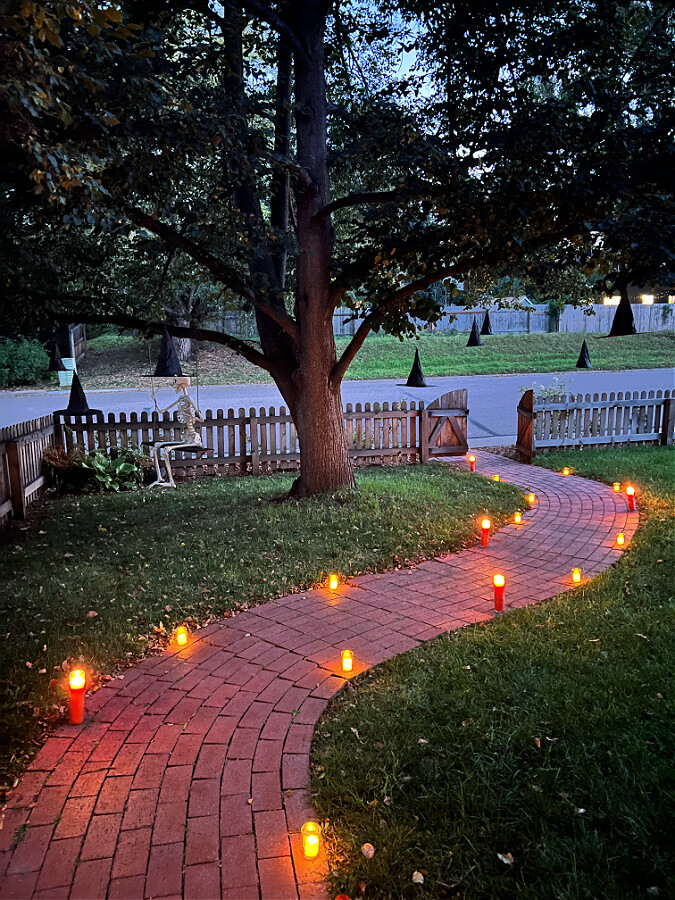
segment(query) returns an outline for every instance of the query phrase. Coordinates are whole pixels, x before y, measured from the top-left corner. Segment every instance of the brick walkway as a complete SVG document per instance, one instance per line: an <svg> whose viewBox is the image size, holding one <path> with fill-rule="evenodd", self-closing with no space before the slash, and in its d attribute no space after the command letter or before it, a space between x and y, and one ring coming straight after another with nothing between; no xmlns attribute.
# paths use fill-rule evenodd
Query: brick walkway
<svg viewBox="0 0 675 900"><path fill-rule="evenodd" d="M198 631L184 650L148 659L88 698L85 725L61 727L47 742L9 800L0 837L0 899L180 898L281 900L326 897L321 860L309 864L301 854L298 830L313 815L308 796L310 742L315 724L329 699L340 689L339 656L345 646L354 651L356 673L449 630L492 618L492 575L499 570L506 576L506 607L520 607L550 598L571 586L571 569L578 565L586 578L604 570L621 555L614 547L616 532L623 531L628 541L637 527L638 513L628 513L625 496L597 483L528 466L479 452L477 469L536 492L537 502L518 526L507 526L490 540L488 549L478 547L422 563L414 569L355 578L335 591L317 590L283 597ZM28 825L24 838L16 843L17 830Z"/></svg>

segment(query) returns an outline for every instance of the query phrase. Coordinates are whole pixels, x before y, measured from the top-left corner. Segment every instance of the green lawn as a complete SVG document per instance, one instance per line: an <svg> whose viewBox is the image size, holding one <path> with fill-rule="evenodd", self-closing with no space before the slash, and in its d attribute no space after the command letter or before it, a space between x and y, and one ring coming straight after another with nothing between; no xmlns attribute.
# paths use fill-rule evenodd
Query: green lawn
<svg viewBox="0 0 675 900"><path fill-rule="evenodd" d="M418 340L399 340L391 336L371 335L347 372L347 379L369 379L384 378L405 381L412 365L415 349L419 349L425 376L526 373L569 371L574 369L585 336L594 368L614 370L672 366L675 358L675 332L671 331L609 339L602 335L558 334L503 335L484 338L484 347L466 348L467 334L422 334ZM149 355L147 345L128 335L105 334L89 342L87 359L80 364L79 371L85 389L135 388L149 391L148 379L139 376L153 370L159 346L159 339L152 342ZM272 381L267 374L224 347L208 344L199 348L198 361L184 364L184 372L194 377L198 374L200 384L241 384ZM346 347L349 338L336 338L338 354Z"/></svg>
<svg viewBox="0 0 675 900"><path fill-rule="evenodd" d="M671 447L557 453L539 460L553 469L572 464L577 474L636 483L649 516L621 562L588 585L542 606L516 611L496 621L444 637L379 667L338 696L319 725L313 752L313 785L320 814L329 820L326 831L333 891L361 897L358 885L365 882L367 898L451 897L517 900L662 897L675 896L675 792L674 671L675 456ZM360 849L366 841L376 848L368 861ZM422 873L424 884L413 884L414 872Z"/></svg>
<svg viewBox="0 0 675 900"><path fill-rule="evenodd" d="M40 722L58 714L59 690L49 681L63 677L54 670L68 658L81 658L91 672L111 673L119 662L138 655L156 638L153 629L162 623L167 629L188 618L200 623L248 603L263 601L318 582L332 569L347 575L384 569L460 547L476 533L476 519L487 509L498 524L523 502L516 488L435 465L362 470L358 473L359 491L329 498L281 502L294 476L207 479L180 486L176 492L145 492L63 499L48 504L47 515L24 526L10 525L0 533L5 544L0 559L2 633L0 637L0 677L3 697L0 720L3 737L3 768L17 772L36 747L30 743Z"/></svg>

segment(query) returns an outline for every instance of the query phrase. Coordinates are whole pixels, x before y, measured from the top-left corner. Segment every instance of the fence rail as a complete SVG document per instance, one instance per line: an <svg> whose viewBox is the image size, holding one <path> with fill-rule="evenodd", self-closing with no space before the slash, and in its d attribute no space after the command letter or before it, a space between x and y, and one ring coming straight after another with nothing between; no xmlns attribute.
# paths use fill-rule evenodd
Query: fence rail
<svg viewBox="0 0 675 900"><path fill-rule="evenodd" d="M46 481L42 471L42 459L45 449L53 443L54 430L53 417L49 415L0 429L0 524L4 522L11 513L18 518L24 518L27 506L36 500Z"/></svg>
<svg viewBox="0 0 675 900"><path fill-rule="evenodd" d="M560 395L535 401L533 391L529 390L523 394L518 406L517 450L529 460L538 452L552 449L623 444L635 442L673 444L675 425L675 398L670 390L573 395Z"/></svg>

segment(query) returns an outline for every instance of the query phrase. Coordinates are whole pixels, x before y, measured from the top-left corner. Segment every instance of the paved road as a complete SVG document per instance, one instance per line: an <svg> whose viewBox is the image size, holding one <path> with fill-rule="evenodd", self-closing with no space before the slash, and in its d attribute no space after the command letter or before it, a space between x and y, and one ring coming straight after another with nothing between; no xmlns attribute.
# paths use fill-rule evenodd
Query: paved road
<svg viewBox="0 0 675 900"><path fill-rule="evenodd" d="M549 374L493 375L429 378L427 389L412 389L394 380L346 381L343 385L343 403L385 402L421 400L427 403L447 391L463 387L468 387L470 412L468 435L473 445L492 446L514 441L516 429L516 406L522 390L538 385L563 384L566 391L583 392L673 389L675 385L675 369L663 368L617 372L583 371ZM199 405L202 410L279 406L284 403L275 385L226 385L201 387L199 391ZM59 390L41 391L0 392L0 427L43 415L67 405L68 392ZM151 411L150 393L132 390L101 391L93 390L87 393L90 406L109 412ZM175 395L170 388L158 392L159 405L167 405ZM191 395L196 399L196 391L191 388Z"/></svg>

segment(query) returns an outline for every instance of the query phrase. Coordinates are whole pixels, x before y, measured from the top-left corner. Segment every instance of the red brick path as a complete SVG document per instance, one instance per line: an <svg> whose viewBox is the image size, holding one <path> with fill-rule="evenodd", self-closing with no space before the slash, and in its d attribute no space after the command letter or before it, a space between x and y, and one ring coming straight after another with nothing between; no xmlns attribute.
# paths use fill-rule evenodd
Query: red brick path
<svg viewBox="0 0 675 900"><path fill-rule="evenodd" d="M599 484L478 452L478 470L535 491L538 501L519 526L507 526L491 539L488 548L477 547L419 564L415 569L355 578L335 591L317 590L283 597L196 632L187 648L146 660L87 699L87 717L82 727L63 726L49 739L10 798L0 833L0 898L46 900L174 898L283 900L326 897L321 860L310 864L302 856L298 831L302 823L313 816L308 794L310 744L314 727L327 702L345 683L339 673L340 651L347 646L355 652L355 674L447 631L492 618L492 575L499 570L506 576L506 607L519 607L544 600L570 587L571 568L579 566L586 577L600 573L620 556L613 543L618 530L629 540L637 527L638 513L628 513L625 496Z"/></svg>

